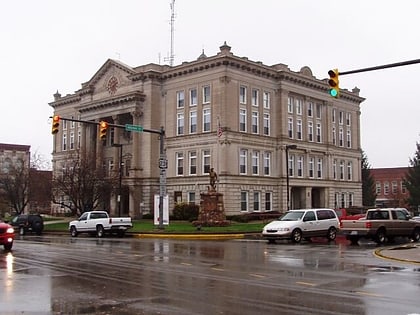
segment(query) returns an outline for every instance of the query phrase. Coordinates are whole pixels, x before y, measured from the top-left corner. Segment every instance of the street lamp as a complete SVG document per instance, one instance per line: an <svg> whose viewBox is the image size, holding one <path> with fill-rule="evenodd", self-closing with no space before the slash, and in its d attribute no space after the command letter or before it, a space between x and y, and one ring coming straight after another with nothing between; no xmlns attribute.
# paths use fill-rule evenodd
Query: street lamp
<svg viewBox="0 0 420 315"><path fill-rule="evenodd" d="M114 147L119 147L119 183L117 200L118 204L118 216L121 217L121 203L122 185L122 149L123 145L121 144L115 144L115 143L111 145Z"/></svg>
<svg viewBox="0 0 420 315"><path fill-rule="evenodd" d="M290 208L289 195L289 149L295 149L298 147L295 145L287 145L285 146L286 158L286 180L287 198L287 210L291 209Z"/></svg>

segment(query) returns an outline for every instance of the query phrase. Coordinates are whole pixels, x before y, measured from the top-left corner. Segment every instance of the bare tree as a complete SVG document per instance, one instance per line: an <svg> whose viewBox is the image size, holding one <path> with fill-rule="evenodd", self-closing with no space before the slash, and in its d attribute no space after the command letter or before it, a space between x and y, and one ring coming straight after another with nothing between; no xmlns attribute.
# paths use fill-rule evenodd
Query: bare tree
<svg viewBox="0 0 420 315"><path fill-rule="evenodd" d="M98 168L96 164L96 159L85 156L78 155L73 158L66 160L68 161L61 172L56 172L53 177L53 202L59 204L63 207L70 209L72 215L80 214L84 212L96 209L100 207L105 210L109 210L109 201L112 194L117 186L117 178L114 173L107 177L103 168ZM69 203L64 203L57 199L61 196L65 196L69 201Z"/></svg>
<svg viewBox="0 0 420 315"><path fill-rule="evenodd" d="M11 208L13 209L16 214L21 214L25 209L28 204L29 200L29 169L22 164L18 164L14 165L10 165L7 171L3 172L0 176L0 183L1 193L4 201L8 203Z"/></svg>

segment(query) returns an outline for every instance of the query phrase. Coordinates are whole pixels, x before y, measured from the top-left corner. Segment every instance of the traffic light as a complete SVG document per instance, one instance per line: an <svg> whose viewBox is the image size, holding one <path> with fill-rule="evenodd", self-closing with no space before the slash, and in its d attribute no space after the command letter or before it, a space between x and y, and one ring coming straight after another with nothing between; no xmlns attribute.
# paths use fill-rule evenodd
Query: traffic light
<svg viewBox="0 0 420 315"><path fill-rule="evenodd" d="M60 117L58 115L54 115L52 118L52 128L51 133L54 134L58 133L59 129L59 125Z"/></svg>
<svg viewBox="0 0 420 315"><path fill-rule="evenodd" d="M104 121L102 121L99 123L100 129L100 133L99 135L101 140L105 141L106 140L108 125L108 123Z"/></svg>
<svg viewBox="0 0 420 315"><path fill-rule="evenodd" d="M329 70L328 72L330 79L329 77L328 83L330 87L329 94L333 97L338 98L339 96L339 74L338 69L333 69L335 70Z"/></svg>

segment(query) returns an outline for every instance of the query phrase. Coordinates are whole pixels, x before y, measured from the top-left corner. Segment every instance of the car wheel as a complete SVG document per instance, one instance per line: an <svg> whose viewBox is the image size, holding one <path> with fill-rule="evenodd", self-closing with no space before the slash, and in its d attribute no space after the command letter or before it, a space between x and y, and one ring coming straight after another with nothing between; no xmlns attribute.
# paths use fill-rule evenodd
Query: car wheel
<svg viewBox="0 0 420 315"><path fill-rule="evenodd" d="M102 225L98 225L96 229L96 234L98 238L102 238L104 235L104 229Z"/></svg>
<svg viewBox="0 0 420 315"><path fill-rule="evenodd" d="M25 228L24 227L20 227L19 230L19 235L23 235L21 236L25 235Z"/></svg>
<svg viewBox="0 0 420 315"><path fill-rule="evenodd" d="M386 234L385 229L382 228L378 230L375 237L375 241L379 244L382 244L386 242Z"/></svg>
<svg viewBox="0 0 420 315"><path fill-rule="evenodd" d="M13 246L13 242L6 244L4 244L4 250L6 251L10 251L11 250Z"/></svg>
<svg viewBox="0 0 420 315"><path fill-rule="evenodd" d="M418 242L420 239L420 229L418 228L416 228L413 233L411 237L411 238L413 241L414 242Z"/></svg>
<svg viewBox="0 0 420 315"><path fill-rule="evenodd" d="M71 236L73 237L77 237L78 233L76 228L75 226L71 226L70 231Z"/></svg>
<svg viewBox="0 0 420 315"><path fill-rule="evenodd" d="M297 229L296 229L292 231L291 238L292 242L296 243L300 243L302 239L302 234L301 230Z"/></svg>
<svg viewBox="0 0 420 315"><path fill-rule="evenodd" d="M330 241L332 241L336 239L337 231L334 227L330 227L327 233L327 239Z"/></svg>

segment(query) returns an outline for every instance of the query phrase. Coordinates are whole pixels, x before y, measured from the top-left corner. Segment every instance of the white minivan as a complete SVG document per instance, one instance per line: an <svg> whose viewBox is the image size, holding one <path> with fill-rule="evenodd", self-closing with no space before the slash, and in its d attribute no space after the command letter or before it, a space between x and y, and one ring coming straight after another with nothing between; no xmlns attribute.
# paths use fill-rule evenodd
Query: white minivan
<svg viewBox="0 0 420 315"><path fill-rule="evenodd" d="M261 235L271 243L272 243L279 239L291 239L292 242L299 243L303 238L308 239L312 237L325 237L331 241L335 239L339 228L339 220L334 210L323 208L318 209L307 209L289 210L277 220L271 222L264 227Z"/></svg>

